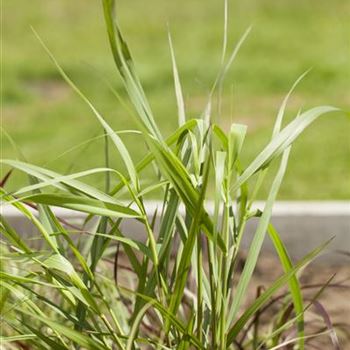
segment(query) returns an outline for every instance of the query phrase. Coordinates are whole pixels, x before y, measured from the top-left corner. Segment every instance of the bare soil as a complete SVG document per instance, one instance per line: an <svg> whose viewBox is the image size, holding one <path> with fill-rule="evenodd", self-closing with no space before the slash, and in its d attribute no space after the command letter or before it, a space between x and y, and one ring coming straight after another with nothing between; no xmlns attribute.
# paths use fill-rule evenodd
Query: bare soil
<svg viewBox="0 0 350 350"><path fill-rule="evenodd" d="M314 263L307 267L299 276L304 296L304 301L305 305L311 304L305 315L306 335L316 333L321 330L326 331L333 328L338 338L341 350L350 350L350 259L346 258L343 265L327 265L324 263ZM282 274L282 271L277 258L270 255L261 256L257 266L247 302L248 305L256 296L257 287L261 286L268 287L272 282ZM330 334L327 334L311 339L306 349L311 348L326 350L335 348L331 340ZM330 283L321 293L316 302L312 303L312 300L318 292L322 291L323 285ZM270 317L269 312L274 312L272 307L265 317ZM296 337L294 333L289 337Z"/></svg>

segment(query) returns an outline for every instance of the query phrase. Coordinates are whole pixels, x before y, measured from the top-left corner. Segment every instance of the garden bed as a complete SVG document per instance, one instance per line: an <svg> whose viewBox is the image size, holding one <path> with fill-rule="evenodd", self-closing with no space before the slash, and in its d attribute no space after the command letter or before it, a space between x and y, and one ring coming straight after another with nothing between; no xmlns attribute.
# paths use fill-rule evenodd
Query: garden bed
<svg viewBox="0 0 350 350"><path fill-rule="evenodd" d="M349 297L350 295L350 256L343 256L342 260L338 259L338 264L325 266L320 269L317 260L305 269L301 274L300 281L303 287L305 304L310 303L313 297L327 282L329 285L322 293L317 300L317 303L310 307L310 312L305 312L306 334L314 333L322 329L326 330L325 325L325 317L327 322L330 322L336 331L342 349L350 349L350 325L349 321L350 309ZM267 287L283 273L278 258L274 255L266 252L261 255L249 289L249 296L247 300L247 305L256 297L256 293L259 286ZM311 339L306 349L312 348L319 349L334 349L329 334L328 334ZM262 317L262 321L267 320L271 314L276 309L270 308ZM295 333L291 333L291 338L295 337ZM343 264L339 264L341 260ZM283 295L282 291L279 295Z"/></svg>

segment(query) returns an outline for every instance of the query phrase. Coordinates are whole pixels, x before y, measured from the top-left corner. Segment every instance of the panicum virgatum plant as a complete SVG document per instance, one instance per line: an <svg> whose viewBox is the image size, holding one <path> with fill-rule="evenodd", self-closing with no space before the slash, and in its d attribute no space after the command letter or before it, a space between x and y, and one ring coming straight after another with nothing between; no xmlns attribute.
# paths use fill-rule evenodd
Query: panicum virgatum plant
<svg viewBox="0 0 350 350"><path fill-rule="evenodd" d="M103 0L103 8L112 55L133 108L129 111L137 126L137 130L127 131L144 147L145 157L135 164L123 140L123 132L115 131L68 76L42 41L38 38L63 78L87 105L104 130L106 148L106 166L68 174L62 174L29 163L20 157L16 160L1 159L1 165L28 174L29 184L10 193L2 180L2 204L12 207L35 226L42 242L39 248L22 232L16 231L5 217L1 216L1 340L3 349L83 349L98 350L121 349L278 349L293 343L298 349L304 349L309 336L305 336L304 314L311 302L304 302L297 274L325 248L326 243L312 251L297 263L292 262L282 241L270 221L273 205L285 173L292 144L303 131L321 115L338 110L326 105L301 112L288 124L283 127L283 119L289 95L302 77L295 83L279 109L269 142L246 168L240 162L247 129L246 125L232 124L228 133L212 121L212 101L218 99L223 80L249 30L243 36L229 57L224 43L223 61L201 116L196 119L187 119L172 43L169 37L178 113L179 127L167 139L162 136L136 72L130 52L115 19L113 0ZM246 296L266 233L272 240L284 271L278 279L247 304ZM258 224L242 269L237 265L247 222L253 218L258 218ZM258 316L285 285L288 289L267 325L258 324ZM84 213L84 225L77 227L55 215L54 206ZM255 210L252 206L268 172L274 177L262 210ZM84 183L84 177L103 173L106 180L105 190ZM144 198L155 191L163 196L155 211L151 212ZM126 222L134 221L143 227L144 236L131 239ZM109 156L116 151L124 162L120 169L109 167ZM145 172L154 172L153 181L145 182ZM337 343L335 334L329 330L335 347ZM292 339L284 336L294 330ZM119 103L126 105L116 93Z"/></svg>

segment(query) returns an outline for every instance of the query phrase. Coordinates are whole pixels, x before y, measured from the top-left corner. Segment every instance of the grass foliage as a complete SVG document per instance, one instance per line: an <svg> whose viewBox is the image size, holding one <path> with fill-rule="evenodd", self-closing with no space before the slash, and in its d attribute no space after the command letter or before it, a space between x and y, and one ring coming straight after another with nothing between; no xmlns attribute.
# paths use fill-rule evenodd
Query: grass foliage
<svg viewBox="0 0 350 350"><path fill-rule="evenodd" d="M227 55L225 34L221 66L200 119L187 119L172 40L169 36L178 114L178 129L167 138L163 138L136 72L130 52L116 21L113 0L103 0L103 8L112 55L133 108L128 110L138 129L127 131L141 147L149 153L140 161L135 163L123 141L123 133L114 131L97 109L73 82L38 36L42 44L61 75L86 104L100 124L105 142L105 166L76 173L62 174L28 163L20 154L17 160L1 160L2 164L28 175L29 184L12 193L5 190L6 177L2 183L2 201L12 206L34 225L43 242L39 248L11 226L5 217L1 216L1 296L0 300L2 336L1 341L5 349L102 349L275 349L294 342L301 350L314 334L305 336L304 313L310 306L303 301L302 289L296 275L324 249L328 242L312 251L296 264L292 262L278 233L270 222L273 206L285 173L292 144L303 131L320 116L338 110L329 106L316 107L299 113L290 123L284 126L283 118L290 93L281 105L270 140L246 168L241 165L247 126L233 123L227 133L210 119L220 102L224 78L249 31L245 32L232 53ZM256 299L247 305L246 296L266 233L271 237L285 273L268 288L259 292ZM259 314L285 285L289 291L266 329L259 328ZM238 264L242 238L248 221L255 217L259 220L243 269ZM77 227L58 218L51 207L59 207L87 213L83 227ZM252 205L268 173L274 173L263 211L252 210ZM149 212L145 199L153 190L162 193L163 201L155 212ZM82 178L102 173L105 177L105 187L103 191L85 183ZM125 220L134 221L143 227L144 237L130 238ZM117 152L123 163L119 170L109 166L112 152ZM331 334L333 344L337 348L337 339L333 329L329 326L324 333ZM208 189L209 180L216 184L213 198ZM210 197L214 203L213 211L207 207ZM154 173L151 181L145 181L146 174ZM115 91L118 103L125 104Z"/></svg>

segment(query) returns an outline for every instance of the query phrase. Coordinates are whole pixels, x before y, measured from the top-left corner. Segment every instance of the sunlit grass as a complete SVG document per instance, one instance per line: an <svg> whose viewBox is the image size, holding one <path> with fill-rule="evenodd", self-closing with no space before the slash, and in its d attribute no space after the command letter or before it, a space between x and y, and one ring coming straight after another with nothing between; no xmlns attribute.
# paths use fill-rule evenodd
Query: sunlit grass
<svg viewBox="0 0 350 350"><path fill-rule="evenodd" d="M57 158L43 166L32 165L17 148L17 160L2 159L1 164L17 173L23 173L29 181L13 191L8 189L7 176L2 181L1 198L4 205L11 205L35 226L38 237L25 237L25 232L17 232L1 215L1 294L0 298L2 341L6 349L24 348L35 349L126 349L276 349L292 342L300 349L307 348L308 341L318 336L330 336L335 349L339 348L336 333L324 310L325 329L320 327L319 332L310 334L304 314L327 285L321 287L312 300L305 301L298 275L330 242L323 243L297 262L292 261L278 233L271 223L272 208L281 187L294 141L321 116L337 118L338 108L322 106L299 110L289 121L284 118L290 95L306 74L301 75L279 106L273 125L265 143L250 160L245 158L247 125L235 122L224 128L220 126L221 93L227 73L250 30L245 31L232 52L223 43L223 61L208 95L202 106L201 118L191 118L187 110L177 65L176 52L170 39L171 59L178 117L172 116L177 126L164 136L146 96L129 51L115 19L112 0L103 0L103 6L109 41L114 60L129 101L114 91L115 103L123 105L124 112L137 126L135 130L115 131L99 110L75 83L38 34L34 32L62 79L86 107L85 113L94 118L99 127L91 146L101 163L79 172L70 166L62 173L52 170ZM253 275L266 234L272 240L284 273L265 290L259 289L256 299L246 304ZM259 221L242 269L239 266L242 240L247 224L253 217ZM83 227L70 224L55 216L54 206L87 214ZM132 239L124 220L133 220L143 227L144 235ZM260 322L260 315L266 305L281 299L266 325ZM163 198L155 212L150 212L146 199L155 192ZM267 188L264 207L254 210L253 205L264 183ZM136 159L124 142L126 135L143 155ZM98 174L103 178L103 187L85 179ZM32 239L41 237L41 248L34 248ZM209 199L214 203L213 212L208 210ZM118 155L118 164L111 162L112 155ZM280 294L282 287L287 287L288 293ZM7 140L17 147L9 135ZM86 141L79 148L87 147Z"/></svg>
<svg viewBox="0 0 350 350"><path fill-rule="evenodd" d="M58 73L46 59L30 30L30 24L38 30L68 72L99 109L105 114L113 128L118 129L122 123L127 129L135 126L97 75L96 70L105 75L121 93L123 84L114 78L113 63L108 57L108 42L104 39L104 27L98 1L87 4L83 1L61 1L55 4L34 0L30 3L15 0L3 3L4 19L3 41L4 93L3 125L25 150L28 160L42 165L71 147L95 135L98 124L86 115L86 110L77 97L59 79ZM251 36L227 77L220 123L226 131L232 121L249 125L246 147L247 163L251 160L258 150L268 139L276 109L289 87L300 73L313 66L313 72L305 79L291 99L290 108L292 118L300 107L306 108L325 102L345 108L349 107L348 84L350 77L348 42L349 32L348 19L350 11L348 2L340 0L330 2L326 0L314 2L288 1L276 2L248 0L232 2L229 14L230 19L228 44L230 49L248 24L254 24ZM211 0L204 6L196 0L182 1L181 5L155 0L146 3L123 1L119 3L121 22L137 62L137 67L159 126L165 135L170 134L176 125L176 111L166 30L169 23L177 53L178 68L181 75L188 116L196 118L200 113L220 62L223 5ZM298 161L292 162L286 175L286 185L281 187L281 199L347 199L350 194L350 187L344 176L346 160L350 155L348 136L350 129L348 119L342 118L325 118L312 128L297 143L293 153ZM63 172L67 163L73 160L77 170L100 165L99 154L90 149L85 157L77 157L78 152L68 154L53 166ZM127 138L126 143L134 157L141 158L139 148ZM6 157L15 156L10 146L4 139L3 152ZM312 158L312 167L307 168L310 148L320 149ZM341 184L341 191L333 187L333 183ZM13 177L14 187L21 183ZM324 161L330 166L323 169ZM324 178L330 179L325 186Z"/></svg>

